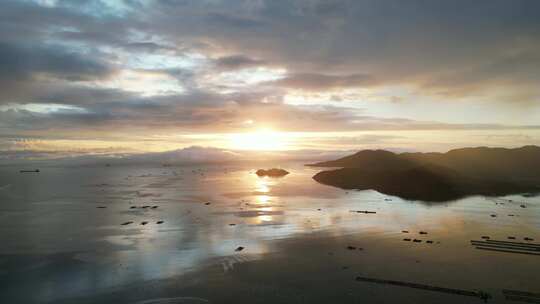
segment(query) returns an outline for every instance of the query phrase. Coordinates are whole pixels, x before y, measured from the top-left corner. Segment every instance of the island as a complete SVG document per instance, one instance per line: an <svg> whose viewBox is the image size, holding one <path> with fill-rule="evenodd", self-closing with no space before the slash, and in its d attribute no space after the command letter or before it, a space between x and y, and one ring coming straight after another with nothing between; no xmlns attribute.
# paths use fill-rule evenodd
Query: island
<svg viewBox="0 0 540 304"><path fill-rule="evenodd" d="M290 173L289 172L283 169L275 168L271 168L273 169L266 169L268 170L262 169L260 169L256 171L256 174L261 177L265 176L274 177L281 177L286 175Z"/></svg>
<svg viewBox="0 0 540 304"><path fill-rule="evenodd" d="M398 154L383 150L366 150L335 160L312 164L308 166L338 168L317 173L313 178L320 183L344 189L366 190L371 189L385 194L398 196L405 199L414 200L431 201L435 202L453 200L472 195L497 196L522 193L540 193L540 187L540 150L539 146L527 146L513 149L483 147L458 149L443 153L402 153Z"/></svg>

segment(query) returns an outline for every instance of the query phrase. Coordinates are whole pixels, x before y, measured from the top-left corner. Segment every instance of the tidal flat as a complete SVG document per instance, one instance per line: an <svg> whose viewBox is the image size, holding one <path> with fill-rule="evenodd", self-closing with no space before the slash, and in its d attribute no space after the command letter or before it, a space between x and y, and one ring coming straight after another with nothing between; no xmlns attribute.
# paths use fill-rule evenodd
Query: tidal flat
<svg viewBox="0 0 540 304"><path fill-rule="evenodd" d="M526 298L533 299L540 290L540 249L535 249L540 242L540 197L527 195L496 197L472 196L457 200L436 203L406 200L369 190L364 191L344 190L316 183L312 178L319 170L296 162L259 164L187 166L96 166L74 167L51 166L41 167L39 173L19 173L19 167L0 167L0 303L374 303L482 303L478 297L412 287L416 284L466 291L481 291L490 295L489 303L506 303L517 291L529 293ZM291 173L281 178L256 176L257 168L284 168ZM357 278L371 278L388 282L405 282L410 284L400 285L365 281Z"/></svg>

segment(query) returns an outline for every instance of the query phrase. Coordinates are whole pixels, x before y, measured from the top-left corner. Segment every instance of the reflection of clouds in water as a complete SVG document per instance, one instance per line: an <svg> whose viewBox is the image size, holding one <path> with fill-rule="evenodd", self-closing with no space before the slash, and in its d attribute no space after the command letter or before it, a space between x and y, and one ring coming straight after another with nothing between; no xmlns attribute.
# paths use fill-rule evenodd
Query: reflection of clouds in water
<svg viewBox="0 0 540 304"><path fill-rule="evenodd" d="M53 264L55 268L53 273L58 274L61 270L62 276L54 275L48 276L47 284L33 291L39 295L40 300L48 303L47 299L54 299L59 295L67 295L74 297L93 290L106 289L127 284L166 278L176 276L191 270L195 267L201 266L209 257L203 248L179 251L156 248L152 250L135 250L93 251L73 254L69 257L59 258L51 257L55 263L63 263L67 265L73 265L72 261L84 263L77 263L78 267L57 267L64 264ZM169 302L173 303L192 303L190 302Z"/></svg>
<svg viewBox="0 0 540 304"><path fill-rule="evenodd" d="M254 260L255 259L251 256L241 254L243 255L234 255L223 258L221 263L223 270L224 274L235 269L235 265L247 262Z"/></svg>
<svg viewBox="0 0 540 304"><path fill-rule="evenodd" d="M82 186L71 196L65 194L63 180L76 181L78 176L93 169L71 169L59 175L57 184L46 180L45 193L53 198L39 200L29 196L29 202L46 202L46 204L23 204L27 218L5 218L12 227L37 227L46 233L35 233L12 239L3 249L7 251L30 244L39 244L37 251L51 250L69 252L84 251L89 253L75 258L87 262L96 269L57 269L66 278L88 278L101 284L97 287L82 281L72 288L79 290L86 288L105 288L138 280L149 280L174 276L210 263L222 263L227 270L247 260L260 258L261 254L285 250L276 245L278 239L301 241L303 235L314 233L334 237L352 236L373 239L394 249L402 247L401 238L401 230L426 230L435 240L444 239L443 244L449 243L448 238L466 234L470 231L503 231L506 227L533 229L538 226L538 209L532 202L530 208L525 209L509 204L501 206L476 197L461 200L447 205L430 205L393 198L385 202L386 196L374 191L351 191L346 196L344 191L317 184L311 178L313 172L303 169L288 168L291 174L283 179L259 178L247 169L222 173L222 169L206 173L205 178L195 175L180 182L176 176L157 175L161 169L144 170L156 173L150 188L146 179L132 179L128 185L119 184L117 179L123 179L129 172L127 167L109 170L118 173L103 181L115 187L107 187L114 196ZM485 215L494 209L501 214L513 213L521 217L493 219ZM160 205L156 210L128 209L134 205ZM65 280L59 279L51 283L57 290L64 289ZM377 214L359 214L350 210L373 210ZM108 209L95 209L95 202L107 203ZM245 247L240 258L234 250L239 246ZM125 221L134 221L132 226L119 226ZM82 242L66 242L67 237L73 237ZM102 179L102 170L97 170L95 179ZM75 223L66 231L65 222ZM515 201L527 200L533 202L534 198L523 199L516 197ZM156 220L165 220L164 225L156 225ZM148 221L148 225L140 226L141 221ZM212 202L208 206L200 202ZM467 236L467 240L478 236Z"/></svg>
<svg viewBox="0 0 540 304"><path fill-rule="evenodd" d="M117 235L114 235L110 236L105 236L104 240L114 245L123 246L131 246L135 245L137 236L131 236Z"/></svg>

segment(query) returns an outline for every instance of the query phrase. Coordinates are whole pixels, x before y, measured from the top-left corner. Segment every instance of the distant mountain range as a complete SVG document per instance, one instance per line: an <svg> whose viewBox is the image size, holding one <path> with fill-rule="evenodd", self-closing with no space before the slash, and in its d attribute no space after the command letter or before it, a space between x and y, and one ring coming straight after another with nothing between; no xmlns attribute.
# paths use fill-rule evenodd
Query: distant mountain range
<svg viewBox="0 0 540 304"><path fill-rule="evenodd" d="M455 199L471 195L503 195L515 193L540 192L540 146L525 146L520 148L511 149L482 147L457 149L444 153L405 153L397 154L383 150L364 150L336 160L317 163L308 165L319 167L339 167L340 169L319 172L313 178L320 183L347 189L373 189L386 194L399 196L406 199L433 201L443 201Z"/></svg>
<svg viewBox="0 0 540 304"><path fill-rule="evenodd" d="M111 166L120 165L146 164L161 165L195 165L214 164L260 162L275 162L276 164L287 161L299 161L306 162L329 158L341 157L350 153L349 151L305 150L283 151L261 151L235 150L212 147L191 146L185 148L161 152L110 154L80 154L67 156L62 154L52 153L33 153L30 151L23 153L16 152L7 154L0 151L0 166L11 166L15 165L24 167L30 164L34 167L51 165L58 166L104 166L107 164Z"/></svg>

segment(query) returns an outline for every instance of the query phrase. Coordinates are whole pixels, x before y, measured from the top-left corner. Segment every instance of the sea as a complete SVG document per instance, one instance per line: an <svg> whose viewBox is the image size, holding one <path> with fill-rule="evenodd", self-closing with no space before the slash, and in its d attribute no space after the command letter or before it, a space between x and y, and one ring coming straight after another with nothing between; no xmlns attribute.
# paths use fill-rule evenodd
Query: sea
<svg viewBox="0 0 540 304"><path fill-rule="evenodd" d="M40 168L40 173L19 173L20 169L34 169L34 166L0 166L0 303L402 303L506 303L510 301L540 302L540 196L514 195L502 197L473 196L446 202L411 201L373 191L346 190L320 184L311 178L322 168L305 167L302 162L258 163L247 164L164 165L48 165ZM254 173L258 168L281 167L291 173L281 178L259 177Z"/></svg>

